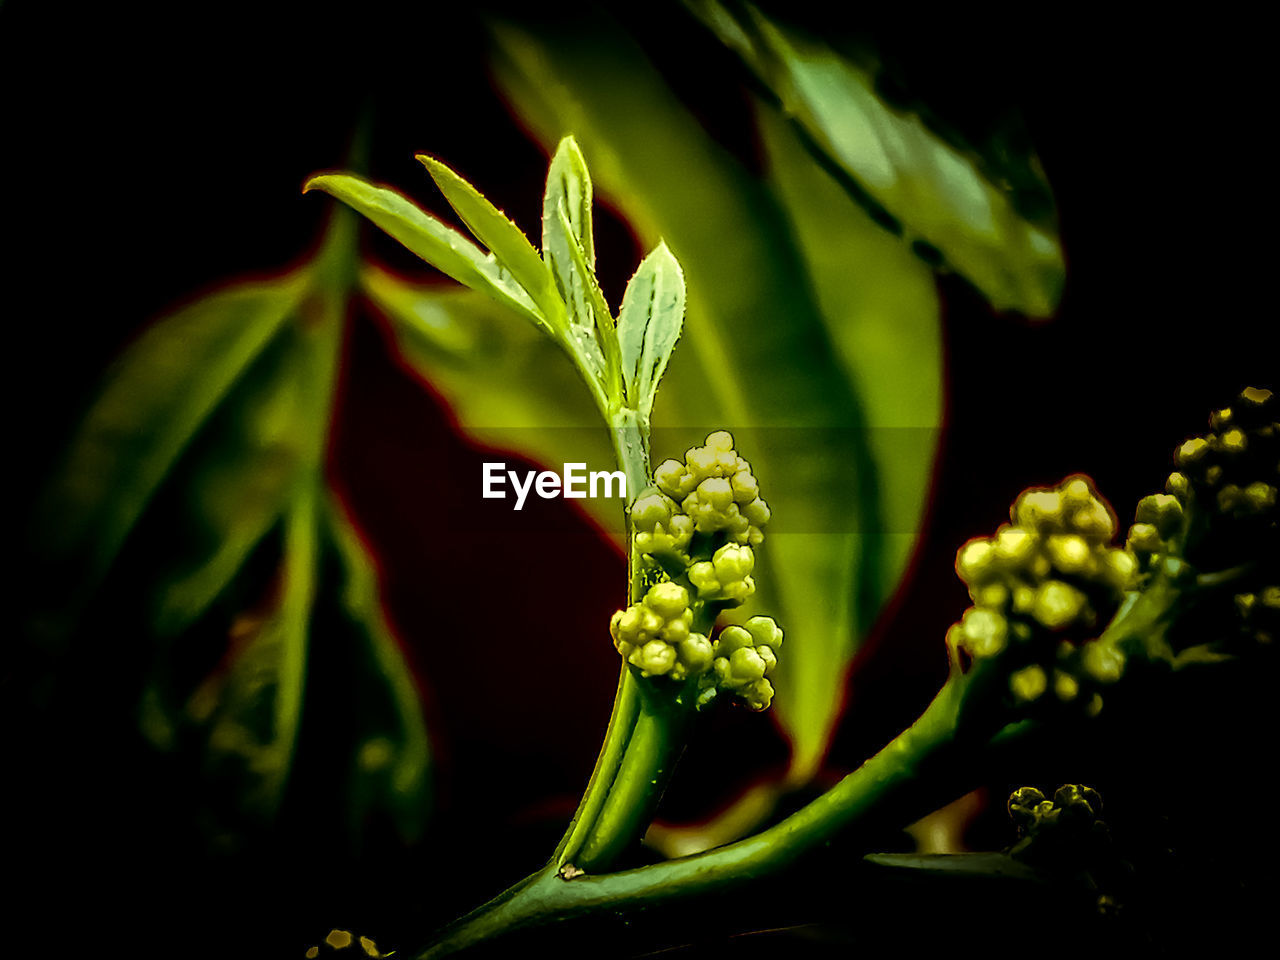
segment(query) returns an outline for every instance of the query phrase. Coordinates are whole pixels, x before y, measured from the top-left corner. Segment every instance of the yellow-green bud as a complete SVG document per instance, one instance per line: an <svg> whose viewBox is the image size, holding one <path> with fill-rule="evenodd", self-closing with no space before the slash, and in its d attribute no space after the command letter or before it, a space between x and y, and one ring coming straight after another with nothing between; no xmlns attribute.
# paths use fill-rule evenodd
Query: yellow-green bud
<svg viewBox="0 0 1280 960"><path fill-rule="evenodd" d="M1029 489L1020 495L1011 510L1011 519L1017 526L1043 533L1051 532L1062 528L1065 523L1063 497L1061 491L1050 489Z"/></svg>
<svg viewBox="0 0 1280 960"><path fill-rule="evenodd" d="M1088 542L1080 534L1054 534L1046 540L1046 552L1053 566L1060 572L1070 574L1088 574L1097 571L1098 561Z"/></svg>
<svg viewBox="0 0 1280 960"><path fill-rule="evenodd" d="M747 620L744 626L756 646L769 646L775 651L780 648L783 642L783 631L772 618L765 616L753 616Z"/></svg>
<svg viewBox="0 0 1280 960"><path fill-rule="evenodd" d="M748 471L742 470L733 474L731 484L734 501L740 504L749 503L759 498L759 489L758 480Z"/></svg>
<svg viewBox="0 0 1280 960"><path fill-rule="evenodd" d="M1159 535L1159 530L1151 523L1135 523L1130 527L1127 544L1129 549L1139 554L1159 553L1164 551L1165 546Z"/></svg>
<svg viewBox="0 0 1280 960"><path fill-rule="evenodd" d="M669 497L659 491L647 491L637 498L631 509L631 520L637 531L652 532L660 525L668 525L677 509L675 502Z"/></svg>
<svg viewBox="0 0 1280 960"><path fill-rule="evenodd" d="M679 584L669 581L665 581L652 586L645 596L645 604L658 615L667 620L680 616L687 608L689 604L689 598L687 590Z"/></svg>
<svg viewBox="0 0 1280 960"><path fill-rule="evenodd" d="M1174 496L1169 494L1155 494L1140 499L1135 512L1135 518L1139 523L1152 524L1162 538L1167 538L1175 534L1181 526L1183 515L1182 503Z"/></svg>
<svg viewBox="0 0 1280 960"><path fill-rule="evenodd" d="M1192 466L1203 462L1210 450L1210 444L1203 438L1196 437L1186 441L1178 448L1174 455L1175 463L1181 468Z"/></svg>
<svg viewBox="0 0 1280 960"><path fill-rule="evenodd" d="M1089 610L1086 596L1078 589L1064 582L1056 580L1048 580L1042 584L1037 591L1031 613L1039 623L1050 630L1059 630L1087 617Z"/></svg>
<svg viewBox="0 0 1280 960"><path fill-rule="evenodd" d="M661 492L677 501L681 501L691 493L697 484L697 479L690 474L683 463L673 459L668 459L658 466L654 474L655 482Z"/></svg>
<svg viewBox="0 0 1280 960"><path fill-rule="evenodd" d="M1106 683L1117 681L1123 674L1126 661L1124 653L1115 645L1111 643L1095 640L1084 645L1083 660L1085 669L1098 681Z"/></svg>
<svg viewBox="0 0 1280 960"><path fill-rule="evenodd" d="M1009 683L1010 689L1016 699L1022 702L1030 702L1039 698L1047 688L1047 677L1043 668L1034 664L1017 671L1010 675Z"/></svg>
<svg viewBox="0 0 1280 960"><path fill-rule="evenodd" d="M975 659L991 657L1002 651L1007 643L1008 623L1004 617L993 611L981 608L972 607L964 612L961 623L964 646Z"/></svg>

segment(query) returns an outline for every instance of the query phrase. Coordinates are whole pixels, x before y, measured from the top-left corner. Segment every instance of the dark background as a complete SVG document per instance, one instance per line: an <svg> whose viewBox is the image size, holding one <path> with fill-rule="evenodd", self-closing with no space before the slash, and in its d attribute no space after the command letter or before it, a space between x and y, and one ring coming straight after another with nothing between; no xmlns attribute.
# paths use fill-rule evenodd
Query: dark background
<svg viewBox="0 0 1280 960"><path fill-rule="evenodd" d="M1026 17L834 21L791 3L787 15L832 32L860 31L895 56L922 96L966 117L1020 107L1056 193L1070 276L1061 311L1048 326L995 315L959 280L942 280L948 356L948 424L929 531L910 580L862 652L831 761L833 774L852 767L914 718L945 674L942 635L968 602L951 566L958 544L995 527L1020 489L1086 471L1125 517L1136 498L1161 486L1171 449L1246 384L1277 386L1270 231L1276 211L1263 136L1271 124L1261 32L1241 23ZM372 174L434 204L413 152L431 152L459 169L520 223L536 223L545 159L489 90L480 28L465 14L378 2L336 12L230 3L158 8L6 2L0 10L5 318L15 512L20 518L110 360L150 318L233 277L282 269L315 242L327 201L298 191L309 172L341 165L357 115L373 108ZM523 714L522 677L495 669L480 644L444 643L437 635L518 619L569 565L582 570L583 606L558 642L577 651L611 610L622 559L584 527L497 605L468 573L485 558L516 555L517 533L441 544L420 504L457 502L475 470L438 404L389 357L375 318L356 316L330 470L382 558L389 605L420 671L440 762L435 833L410 856L385 843L358 856L326 850L324 798L296 800L277 835L231 857L206 852L181 796L131 753L113 711L130 685L128 638L105 636L89 663L54 664L79 680L55 717L8 710L10 828L28 896L17 903L23 929L56 955L122 937L135 955L294 956L338 925L411 948L427 926L497 890L541 861L583 782L607 717L615 660L607 646L576 657L584 698ZM1240 677L1243 688L1204 692L1123 735L1033 763L1014 782L991 783L992 808L970 830L976 848L1008 844L1000 798L1016 783L1092 782L1108 800L1112 826L1174 855L1155 870L1145 910L1126 932L1172 951L1202 943L1229 946L1266 930L1261 906L1274 891L1260 790L1275 750L1267 679ZM653 5L628 18L720 141L751 159L744 74L679 12ZM997 943L991 921L960 913L969 896L928 887L875 895L836 869L830 879L910 947L941 943L942 928ZM695 813L711 797L727 800L744 777L734 761L697 742L667 813ZM623 223L601 209L603 285L615 303L639 249ZM783 765L786 750L767 719L737 715L716 722L751 732L757 774ZM1016 929L1076 916L1023 905ZM10 667L2 691L12 705L32 678ZM392 245L368 238L380 259L412 267ZM910 924L919 911L946 921L930 935Z"/></svg>

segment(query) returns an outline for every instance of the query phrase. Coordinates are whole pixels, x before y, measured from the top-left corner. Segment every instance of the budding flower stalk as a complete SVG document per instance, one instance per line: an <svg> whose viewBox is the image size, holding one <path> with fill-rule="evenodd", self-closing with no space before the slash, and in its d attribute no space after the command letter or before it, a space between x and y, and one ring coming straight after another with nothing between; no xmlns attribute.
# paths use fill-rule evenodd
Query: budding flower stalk
<svg viewBox="0 0 1280 960"><path fill-rule="evenodd" d="M655 486L640 495L632 506L633 550L642 557L647 577L658 580L640 601L614 614L610 631L619 654L645 677L664 677L675 682L699 677L699 704L707 704L719 689L733 693L755 710L767 709L774 693L770 680L782 634L771 619L754 616L745 627L727 627L713 644L708 638L719 612L743 604L755 594L755 548L762 544L771 513L748 462L738 454L728 431L710 433L704 445L689 449L682 460L667 460L654 471Z"/></svg>

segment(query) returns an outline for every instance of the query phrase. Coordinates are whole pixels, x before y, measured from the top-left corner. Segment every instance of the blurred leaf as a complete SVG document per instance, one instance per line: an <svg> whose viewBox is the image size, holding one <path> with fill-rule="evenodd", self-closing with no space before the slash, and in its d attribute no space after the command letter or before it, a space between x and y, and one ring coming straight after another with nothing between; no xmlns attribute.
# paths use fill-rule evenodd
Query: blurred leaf
<svg viewBox="0 0 1280 960"><path fill-rule="evenodd" d="M202 683L189 700L187 711L193 720L207 727L207 776L235 781L237 805L249 815L270 818L278 807L291 766L301 716L309 627L316 590L318 558L316 489L308 483L297 490L284 519L284 551L278 581L266 608L243 613L232 625L228 635L233 648L223 666Z"/></svg>
<svg viewBox="0 0 1280 960"><path fill-rule="evenodd" d="M399 641L387 621L379 593L377 570L361 538L338 502L329 502L324 508L324 522L329 548L337 554L343 585L329 599L338 601L340 629L363 647L359 661L365 666L352 681L359 688L349 693L357 697L358 743L353 757L351 814L358 833L363 821L379 810L390 812L404 841L412 843L421 836L430 808L429 778L431 750L418 690Z"/></svg>
<svg viewBox="0 0 1280 960"><path fill-rule="evenodd" d="M48 565L47 580L58 584L55 596L62 618L72 617L103 576L156 491L195 436L298 307L307 287L307 275L299 271L276 280L236 285L206 297L151 325L112 366L98 395L70 443L60 468L46 487L34 521L42 563ZM70 627L65 622L53 629L60 634Z"/></svg>
<svg viewBox="0 0 1280 960"><path fill-rule="evenodd" d="M398 347L408 363L442 395L467 433L486 445L519 453L542 465L558 468L566 462L585 462L588 470L614 470L614 455L608 432L574 365L552 341L519 321L515 314L467 291L414 284L371 265L361 272L361 284L369 299L390 318ZM616 501L590 498L580 501L605 528L620 536L622 516Z"/></svg>
<svg viewBox="0 0 1280 960"><path fill-rule="evenodd" d="M174 636L194 621L222 591L256 545L278 520L298 485L314 482L324 450L346 298L326 298L320 274L311 274L312 289L302 298L288 325L258 359L209 424L204 440L184 469L185 545L182 556L173 558L156 588L153 623L159 636Z"/></svg>
<svg viewBox="0 0 1280 960"><path fill-rule="evenodd" d="M1043 883L1052 882L1056 879L1002 853L994 852L978 852L954 854L918 854L890 853L870 854L863 857L866 862L882 867L942 878L1008 880Z"/></svg>
<svg viewBox="0 0 1280 960"><path fill-rule="evenodd" d="M866 412L869 444L880 478L885 580L887 590L902 576L924 520L943 415L943 354L939 297L930 269L878 226L807 153L795 132L774 109L762 106L757 112L769 173L788 215L840 363L857 386Z"/></svg>
<svg viewBox="0 0 1280 960"><path fill-rule="evenodd" d="M799 255L789 242L790 228L773 195L709 138L631 41L604 21L595 20L573 35L537 36L511 26L496 26L496 77L522 120L548 147L572 131L584 146L598 190L608 194L647 243L664 237L685 270L689 299L681 350L675 352L656 406L653 455L660 460L700 441L708 429L734 429L773 507L776 523L760 556L759 591L751 607L777 616L789 633L788 656L778 669L775 709L793 744L793 776L805 780L820 763L839 708L844 669L883 599L876 481L860 405L838 363Z"/></svg>
<svg viewBox="0 0 1280 960"><path fill-rule="evenodd" d="M326 192L357 210L418 256L463 285L482 292L523 316L538 327L553 333L553 329L518 282L492 258L459 233L428 214L396 192L348 174L330 174L314 177L307 182L306 190L318 189Z"/></svg>
<svg viewBox="0 0 1280 960"><path fill-rule="evenodd" d="M681 332L685 309L685 285L681 268L664 243L660 243L640 265L626 288L618 320L618 336L628 401L647 418L652 408L656 391Z"/></svg>
<svg viewBox="0 0 1280 960"><path fill-rule="evenodd" d="M848 176L854 192L871 206L886 212L901 227L905 241L939 252L944 261L976 286L998 310L1017 310L1033 317L1048 316L1056 308L1064 282L1065 266L1057 235L1020 217L1008 190L985 179L976 160L954 149L915 116L893 110L876 94L873 76L817 40L777 26L749 4L731 7L713 0L689 0L688 5L747 65L777 97L783 109L834 167Z"/></svg>
<svg viewBox="0 0 1280 960"><path fill-rule="evenodd" d="M278 281L231 287L155 323L115 367L71 448L64 470L46 492L47 521L76 533L57 544L70 562L88 552L110 575L91 609L105 620L87 618L77 639L94 640L101 633L135 637L138 647L150 646L151 671L137 713L144 736L199 783L207 822L223 838L250 824L261 828L277 814L294 774L313 639L322 630L326 657L346 648L351 667L340 672L340 697L363 697L361 708L335 727L331 701L314 714L327 741L324 776L331 778L335 751L350 746L350 816L359 823L376 811L392 815L404 836L416 837L429 806L426 794L429 752L420 704L411 676L379 605L374 567L345 516L327 501L324 467L336 381L356 262L356 215L340 209L313 260Z"/></svg>

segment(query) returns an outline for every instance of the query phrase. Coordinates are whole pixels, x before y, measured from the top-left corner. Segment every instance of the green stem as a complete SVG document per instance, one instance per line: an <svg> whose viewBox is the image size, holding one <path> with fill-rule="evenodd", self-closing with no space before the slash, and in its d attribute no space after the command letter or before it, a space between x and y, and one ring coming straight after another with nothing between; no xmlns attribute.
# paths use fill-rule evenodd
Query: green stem
<svg viewBox="0 0 1280 960"><path fill-rule="evenodd" d="M639 679L631 668L623 666L610 723L591 779L570 827L558 846L550 865L556 872L569 867L587 872L607 868L644 834L684 747L685 729L692 714L693 691L688 684L671 694ZM636 411L624 408L614 412L609 419L616 458L627 479L628 507L649 482L648 425ZM636 602L643 596L645 585L640 558L631 547L631 529L628 521L628 602Z"/></svg>
<svg viewBox="0 0 1280 960"><path fill-rule="evenodd" d="M723 891L786 868L856 825L866 837L885 822L907 822L929 811L968 786L972 774L965 774L966 744L980 747L986 739L962 740L956 737L960 706L966 692L967 677L954 675L916 722L871 759L822 796L774 826L754 836L705 853L621 872L562 879L551 865L451 926L437 943L419 956L423 960L451 955L491 938L553 920L651 905L667 900Z"/></svg>
<svg viewBox="0 0 1280 960"><path fill-rule="evenodd" d="M696 695L696 683L685 684L674 697L640 681L640 707L634 728L611 788L600 804L598 815L573 863L578 869L588 872L609 868L626 849L639 840L651 821L684 747L686 730L693 715L693 699Z"/></svg>

